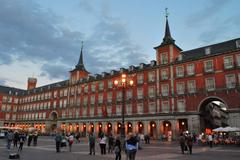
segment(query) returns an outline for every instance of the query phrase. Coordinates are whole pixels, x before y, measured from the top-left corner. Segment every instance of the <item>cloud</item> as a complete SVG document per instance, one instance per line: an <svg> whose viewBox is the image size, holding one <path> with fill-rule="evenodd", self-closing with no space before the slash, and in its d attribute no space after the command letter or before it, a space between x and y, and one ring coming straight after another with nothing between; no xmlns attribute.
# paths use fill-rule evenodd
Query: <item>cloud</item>
<svg viewBox="0 0 240 160"><path fill-rule="evenodd" d="M2 79L0 79L0 85L5 85L6 84L6 80Z"/></svg>
<svg viewBox="0 0 240 160"><path fill-rule="evenodd" d="M60 59L61 62L68 65L75 62L75 58L79 56L80 43L84 36L82 33L76 31L72 31L66 28L62 27L61 23L63 20L55 14L48 10L42 8L37 4L32 1L23 0L21 1L14 1L2 0L0 7L0 64L8 64L13 63L11 56L14 55L17 59L22 61L26 60L30 60L36 63L43 61L50 61L54 63L55 59ZM50 77L54 75L53 70L49 70L49 73L47 67L43 67ZM57 69L63 71L64 67L61 67ZM55 71L61 73L63 72Z"/></svg>
<svg viewBox="0 0 240 160"><path fill-rule="evenodd" d="M205 6L205 7L197 11L191 15L189 17L186 21L186 25L189 27L198 27L202 25L208 21L209 21L220 11L226 6L226 4L230 2L231 1L221 0L209 0L211 1L206 1L208 2Z"/></svg>
<svg viewBox="0 0 240 160"><path fill-rule="evenodd" d="M49 79L54 79L52 78L59 79L65 79L68 75L68 71L70 71L70 67L69 69L66 65L60 64L56 64L48 63L44 65L41 67L42 73L41 71L40 76L47 76L51 78ZM60 68L62 69L59 69Z"/></svg>

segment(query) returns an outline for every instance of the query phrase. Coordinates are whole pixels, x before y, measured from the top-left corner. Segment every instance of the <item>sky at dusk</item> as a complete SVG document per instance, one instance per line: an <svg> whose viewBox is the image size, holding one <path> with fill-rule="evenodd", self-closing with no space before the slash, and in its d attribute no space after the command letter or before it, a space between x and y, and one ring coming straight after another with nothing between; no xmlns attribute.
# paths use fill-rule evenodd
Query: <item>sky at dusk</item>
<svg viewBox="0 0 240 160"><path fill-rule="evenodd" d="M188 50L240 37L240 12L239 8L240 4L240 0L141 0L32 0L0 0L0 85L26 89L28 76L38 78L37 87L68 79L69 71L73 69L78 61L81 48L81 41L84 41L83 54L85 68L92 74L107 72L132 65L137 65L155 60L155 51L153 47L158 46L162 41L165 28L165 8L168 8L169 16L169 23L172 36L176 41L177 45L184 50Z"/></svg>

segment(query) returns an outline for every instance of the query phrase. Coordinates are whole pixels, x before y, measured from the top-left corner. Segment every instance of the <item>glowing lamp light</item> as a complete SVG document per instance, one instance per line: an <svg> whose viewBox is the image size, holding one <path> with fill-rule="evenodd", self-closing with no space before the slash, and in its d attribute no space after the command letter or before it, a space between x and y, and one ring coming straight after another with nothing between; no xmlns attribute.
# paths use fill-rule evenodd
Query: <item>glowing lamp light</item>
<svg viewBox="0 0 240 160"><path fill-rule="evenodd" d="M170 124L166 123L165 126L168 127L169 125Z"/></svg>
<svg viewBox="0 0 240 160"><path fill-rule="evenodd" d="M84 123L83 127L86 128L86 125Z"/></svg>
<svg viewBox="0 0 240 160"><path fill-rule="evenodd" d="M155 127L155 124L153 122L152 127Z"/></svg>
<svg viewBox="0 0 240 160"><path fill-rule="evenodd" d="M183 122L180 124L184 125L186 123Z"/></svg>
<svg viewBox="0 0 240 160"><path fill-rule="evenodd" d="M139 127L142 128L142 124L140 124Z"/></svg>
<svg viewBox="0 0 240 160"><path fill-rule="evenodd" d="M100 124L99 127L102 128L102 124Z"/></svg>
<svg viewBox="0 0 240 160"><path fill-rule="evenodd" d="M109 129L111 126L111 124L108 124Z"/></svg>
<svg viewBox="0 0 240 160"><path fill-rule="evenodd" d="M117 87L118 83L118 80L115 80L114 82L114 86L115 84Z"/></svg>
<svg viewBox="0 0 240 160"><path fill-rule="evenodd" d="M77 123L76 127L78 128L79 126Z"/></svg>
<svg viewBox="0 0 240 160"><path fill-rule="evenodd" d="M132 126L131 124L128 125L130 129Z"/></svg>
<svg viewBox="0 0 240 160"><path fill-rule="evenodd" d="M134 80L130 80L129 84L132 86L134 82L132 81Z"/></svg>
<svg viewBox="0 0 240 160"><path fill-rule="evenodd" d="M126 81L126 79L124 78L122 78L122 83L125 83Z"/></svg>
<svg viewBox="0 0 240 160"><path fill-rule="evenodd" d="M119 129L121 126L121 124L118 124Z"/></svg>
<svg viewBox="0 0 240 160"><path fill-rule="evenodd" d="M91 127L93 128L94 126L92 123Z"/></svg>
<svg viewBox="0 0 240 160"><path fill-rule="evenodd" d="M122 74L121 78L122 77L124 80L126 78L126 74Z"/></svg>

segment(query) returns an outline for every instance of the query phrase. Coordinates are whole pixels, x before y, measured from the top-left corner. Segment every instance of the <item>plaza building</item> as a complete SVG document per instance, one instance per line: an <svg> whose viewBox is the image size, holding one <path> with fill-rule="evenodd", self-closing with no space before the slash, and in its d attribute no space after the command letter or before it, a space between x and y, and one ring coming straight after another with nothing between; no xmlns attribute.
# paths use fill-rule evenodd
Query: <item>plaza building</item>
<svg viewBox="0 0 240 160"><path fill-rule="evenodd" d="M158 138L162 135L166 135L169 139L174 138L180 133L187 130L196 133L205 132L217 127L230 125L231 126L240 127L240 38L235 39L190 50L184 51L177 45L171 34L168 21L166 17L165 31L164 38L160 45L154 47L156 58L148 63L141 63L137 66L132 65L127 68L120 68L120 69L93 75L85 68L83 61L83 46L81 49L79 61L73 70L71 71L67 80L44 86L36 87L37 82L37 78L29 78L27 90L18 89L12 87L0 86L0 125L20 127L26 129L30 127L35 127L41 132L51 132L57 128L71 132L80 132L84 134L92 131L97 133L101 131L108 133L119 134L122 123L122 109L124 109L125 127L125 134L131 132L144 134L148 134L154 138ZM121 80L122 74L126 75L126 85L123 87L114 85L114 80ZM127 80L133 80L133 85L129 85Z"/></svg>

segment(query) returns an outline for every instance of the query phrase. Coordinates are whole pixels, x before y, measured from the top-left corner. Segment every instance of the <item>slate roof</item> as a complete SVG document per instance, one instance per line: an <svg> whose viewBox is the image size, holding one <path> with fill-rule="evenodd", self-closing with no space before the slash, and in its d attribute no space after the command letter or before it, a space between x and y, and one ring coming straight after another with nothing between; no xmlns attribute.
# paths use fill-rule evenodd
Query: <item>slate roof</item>
<svg viewBox="0 0 240 160"><path fill-rule="evenodd" d="M195 60L205 57L221 54L228 52L234 51L240 49L240 48L237 48L236 43L237 40L240 40L240 38L236 38L238 39L234 39L227 41L219 43L206 46L195 49L190 50L181 52L182 56L182 61ZM210 54L206 55L205 50L206 48L210 48Z"/></svg>

